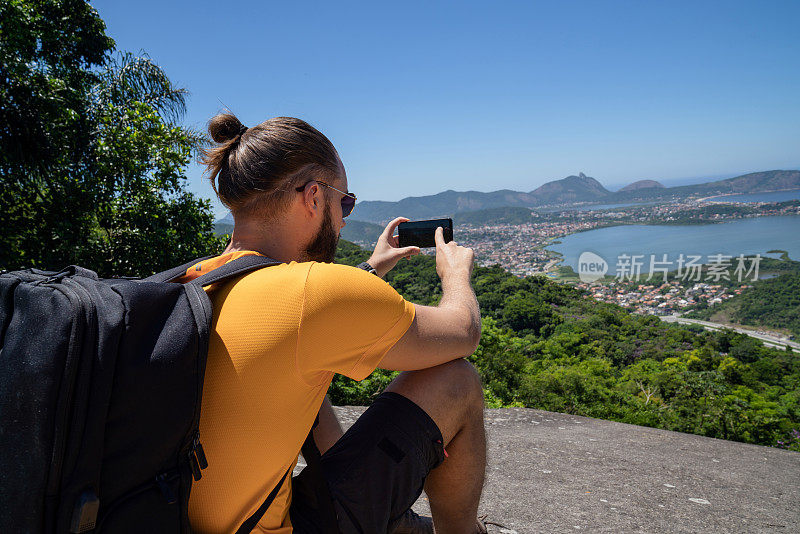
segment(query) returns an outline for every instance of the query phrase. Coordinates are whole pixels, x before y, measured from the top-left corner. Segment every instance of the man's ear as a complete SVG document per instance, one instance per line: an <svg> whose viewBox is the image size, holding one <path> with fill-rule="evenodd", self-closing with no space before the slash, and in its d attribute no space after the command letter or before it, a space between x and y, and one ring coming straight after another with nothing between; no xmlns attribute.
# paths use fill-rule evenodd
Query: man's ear
<svg viewBox="0 0 800 534"><path fill-rule="evenodd" d="M321 195L322 191L318 184L314 183L307 186L303 192L303 200L304 208L311 214L319 208L320 204L318 200L318 191Z"/></svg>

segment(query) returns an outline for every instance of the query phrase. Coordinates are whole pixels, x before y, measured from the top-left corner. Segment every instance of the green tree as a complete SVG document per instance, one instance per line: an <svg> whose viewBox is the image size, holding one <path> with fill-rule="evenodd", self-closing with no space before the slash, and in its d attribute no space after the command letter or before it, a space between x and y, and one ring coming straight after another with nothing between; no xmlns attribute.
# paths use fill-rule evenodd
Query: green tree
<svg viewBox="0 0 800 534"><path fill-rule="evenodd" d="M85 234L81 221L93 203L82 192L92 173L92 152L95 124L92 117L90 93L97 80L96 69L103 65L114 44L104 33L105 25L92 7L80 0L45 1L13 0L0 3L0 180L0 212L4 220L0 227L0 267L37 266L55 265L73 259L71 252Z"/></svg>
<svg viewBox="0 0 800 534"><path fill-rule="evenodd" d="M10 269L31 266L55 270L74 262L96 270L101 276L122 275L144 276L199 256L219 252L221 241L213 236L211 205L186 191L184 169L203 138L177 124L184 112L186 91L173 86L163 71L146 57L137 58L128 54L112 55L113 41L105 35L103 21L87 3L75 0L19 0L2 3L0 113L4 119L0 132L2 144L0 210L6 219L0 227L0 267Z"/></svg>
<svg viewBox="0 0 800 534"><path fill-rule="evenodd" d="M467 359L476 366L480 374L488 398L496 400L501 405L511 405L516 403L521 380L524 375L527 359L524 354L524 341L504 329L498 328L496 321L490 317L483 317L482 322L482 332L480 344L474 354Z"/></svg>
<svg viewBox="0 0 800 534"><path fill-rule="evenodd" d="M185 109L185 90L174 87L163 71L148 58L124 54L109 60L93 95L98 135L95 151L96 178L93 185L95 208L90 214L88 243L83 249L83 261L100 272L124 275L147 275L202 255L218 252L225 242L213 235L213 218L210 202L196 197L186 190L185 167L204 139L199 135L176 124Z"/></svg>
<svg viewBox="0 0 800 534"><path fill-rule="evenodd" d="M572 366L552 366L534 374L529 374L524 377L520 394L525 401L526 405L553 411L597 417L608 417L616 412L617 395L613 388L614 382L614 370L608 361L599 359L588 359Z"/></svg>
<svg viewBox="0 0 800 534"><path fill-rule="evenodd" d="M505 324L514 330L520 332L531 331L534 333L539 333L540 329L554 322L552 308L529 293L519 292L516 294L506 299L502 313Z"/></svg>

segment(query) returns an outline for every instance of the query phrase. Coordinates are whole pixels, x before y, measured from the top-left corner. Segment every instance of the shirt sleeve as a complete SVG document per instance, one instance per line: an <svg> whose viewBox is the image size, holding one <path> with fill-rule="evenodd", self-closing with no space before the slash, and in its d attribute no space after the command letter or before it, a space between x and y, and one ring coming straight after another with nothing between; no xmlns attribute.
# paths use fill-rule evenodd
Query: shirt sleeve
<svg viewBox="0 0 800 534"><path fill-rule="evenodd" d="M324 263L313 263L309 269L305 287L304 302L299 326L296 359L298 371L305 382L311 385L321 384L333 373L338 373L360 381L367 377L376 367L385 354L405 333L413 321L415 314L414 305L404 299L389 284L378 277L361 269L349 266Z"/></svg>

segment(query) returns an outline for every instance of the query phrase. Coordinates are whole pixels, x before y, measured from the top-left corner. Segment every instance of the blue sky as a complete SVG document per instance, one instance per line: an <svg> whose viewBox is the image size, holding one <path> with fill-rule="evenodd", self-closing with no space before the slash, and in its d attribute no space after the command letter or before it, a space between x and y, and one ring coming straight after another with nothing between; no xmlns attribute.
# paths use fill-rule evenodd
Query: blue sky
<svg viewBox="0 0 800 534"><path fill-rule="evenodd" d="M176 83L191 91L185 125L200 129L226 105L249 127L276 115L298 116L314 125L334 142L347 168L350 189L363 200L393 200L451 189L489 191L504 188L529 191L546 182L583 171L612 189L639 179L658 179L669 185L731 176L746 172L800 167L800 1L682 2L532 2L213 2L97 0L93 2L120 50L147 52ZM217 216L225 213L196 163L188 169L190 189L213 200Z"/></svg>

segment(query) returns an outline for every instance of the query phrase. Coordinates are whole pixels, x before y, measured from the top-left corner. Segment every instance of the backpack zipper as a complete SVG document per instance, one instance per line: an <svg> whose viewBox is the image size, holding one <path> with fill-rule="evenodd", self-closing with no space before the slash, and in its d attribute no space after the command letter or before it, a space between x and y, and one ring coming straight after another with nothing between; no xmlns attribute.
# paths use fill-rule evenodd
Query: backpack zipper
<svg viewBox="0 0 800 534"><path fill-rule="evenodd" d="M66 296L73 303L76 299L80 305L80 309L75 311L74 318L74 330L70 340L70 349L66 363L66 391L64 402L59 404L60 411L54 431L54 443L52 459L52 471L49 476L48 486L48 495L57 494L61 483L62 472L66 442L66 428L67 420L71 416L73 407L72 403L74 392L76 375L79 365L81 341L85 333L82 314L84 310L88 310L90 317L94 317L90 300L88 307L83 296L76 291L62 284L50 286Z"/></svg>
<svg viewBox="0 0 800 534"><path fill-rule="evenodd" d="M199 481L202 477L201 469L202 470L208 467L208 463L199 436L199 431L196 431L194 435L192 443L188 452L189 463L194 480Z"/></svg>
<svg viewBox="0 0 800 534"><path fill-rule="evenodd" d="M85 304L88 317L84 333L85 339L81 342L81 347L93 347L89 354L90 360L88 365L79 364L79 368L76 373L74 389L80 384L89 384L89 378L96 364L96 350L99 333L99 327L96 307L88 290L70 276L61 280L62 284L74 287L75 292ZM72 404L78 408L76 413L73 409L73 415L70 421L70 431L65 444L65 452L72 451L72 456L63 455L64 468L74 468L78 459L81 455L80 448L84 433L87 432L87 410L90 392L89 388L83 387L74 391L72 400Z"/></svg>
<svg viewBox="0 0 800 534"><path fill-rule="evenodd" d="M177 473L170 475L167 471L156 476L155 480L165 499L168 505L176 504L178 500L174 492L168 483L180 477Z"/></svg>
<svg viewBox="0 0 800 534"><path fill-rule="evenodd" d="M203 288L193 284L184 284L185 291L196 320L198 331L198 345L197 360L198 382L191 438L188 450L186 454L193 478L196 482L202 478L202 470L209 466L199 436L199 426L205 368L208 351L208 337L210 333L212 316L210 300Z"/></svg>

